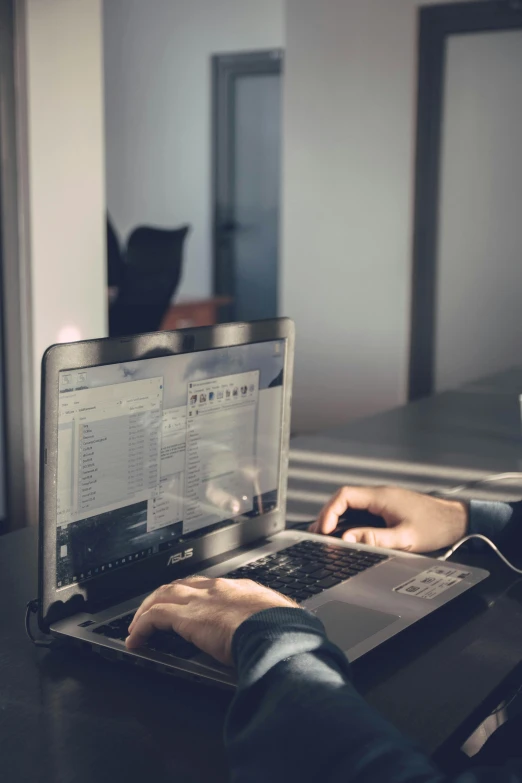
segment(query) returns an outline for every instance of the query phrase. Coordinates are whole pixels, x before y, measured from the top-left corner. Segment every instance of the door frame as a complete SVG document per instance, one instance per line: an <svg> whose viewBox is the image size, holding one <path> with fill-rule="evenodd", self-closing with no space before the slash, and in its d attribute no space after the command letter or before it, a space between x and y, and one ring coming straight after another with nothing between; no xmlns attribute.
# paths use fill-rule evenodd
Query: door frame
<svg viewBox="0 0 522 783"><path fill-rule="evenodd" d="M435 387L437 248L438 216L439 211L445 66L447 41L450 35L522 29L522 0L504 0L497 2L481 1L423 7L419 12L417 120L414 211L414 221L408 395L410 401L431 395Z"/></svg>
<svg viewBox="0 0 522 783"><path fill-rule="evenodd" d="M34 417L34 392L32 344L30 334L30 286L28 222L25 218L28 207L27 188L28 187L25 90L27 76L25 68L25 4L16 0L0 0L0 128L0 287L2 359L2 385L5 474L6 518L2 532L9 532L37 521L37 458Z"/></svg>
<svg viewBox="0 0 522 783"><path fill-rule="evenodd" d="M213 270L213 289L215 297L225 297L231 300L230 304L221 307L220 321L235 321L235 288L234 261L231 250L222 247L220 234L222 225L228 224L233 225L234 188L234 159L233 155L234 143L232 128L235 83L238 78L249 75L283 74L283 49L276 48L249 52L231 53L214 55L211 59L212 75L212 248Z"/></svg>

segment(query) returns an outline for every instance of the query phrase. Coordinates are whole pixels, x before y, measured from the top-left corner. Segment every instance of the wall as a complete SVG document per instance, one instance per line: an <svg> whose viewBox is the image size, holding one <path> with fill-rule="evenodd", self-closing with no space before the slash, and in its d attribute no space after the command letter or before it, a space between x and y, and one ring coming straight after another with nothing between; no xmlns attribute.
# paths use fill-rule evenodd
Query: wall
<svg viewBox="0 0 522 783"><path fill-rule="evenodd" d="M402 403L406 392L413 161L416 17L414 0L287 0L287 21L284 154L283 312L297 321L297 345L294 402L294 429L316 429Z"/></svg>
<svg viewBox="0 0 522 783"><path fill-rule="evenodd" d="M40 394L39 380L41 355L50 344L71 339L100 337L106 335L106 308L105 211L101 0L26 0L23 36L25 40L27 86L26 103L28 159L26 205L29 217L27 227L32 302L30 315L33 350L33 381L35 410L38 421Z"/></svg>
<svg viewBox="0 0 522 783"><path fill-rule="evenodd" d="M294 430L302 431L334 426L348 418L369 414L406 402L407 383L416 109L417 1L404 0L287 0L285 73L284 188L282 291L282 311L297 321L297 345L294 402Z"/></svg>
<svg viewBox="0 0 522 783"><path fill-rule="evenodd" d="M173 226L187 222L194 226L186 247L184 274L178 297L199 297L211 294L211 105L210 54L279 47L283 45L283 0L108 0L104 1L105 95L107 188L107 205L121 239L126 239L131 229L142 223Z"/></svg>
<svg viewBox="0 0 522 783"><path fill-rule="evenodd" d="M520 153L520 129L522 125L522 30L454 36L447 45L446 80L441 168L441 207L439 217L436 354L436 389L440 391L519 364L522 356L522 321L521 317L522 267L521 261L522 239L521 213L522 193L522 157Z"/></svg>

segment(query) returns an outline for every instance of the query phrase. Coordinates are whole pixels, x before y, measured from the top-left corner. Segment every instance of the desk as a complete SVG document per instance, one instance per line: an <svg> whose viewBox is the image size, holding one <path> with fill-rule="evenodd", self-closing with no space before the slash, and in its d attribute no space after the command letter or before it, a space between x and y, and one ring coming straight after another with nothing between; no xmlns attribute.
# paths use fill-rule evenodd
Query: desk
<svg viewBox="0 0 522 783"><path fill-rule="evenodd" d="M0 649L0 756L11 783L87 783L119 780L161 783L226 781L227 771L221 740L223 721L231 696L225 692L105 661L89 653L35 649L26 638L23 627L24 604L36 595L36 531L27 529L0 538L0 616L3 622ZM461 744L522 677L522 581L491 555L472 555L472 563L489 569L493 576L455 603L398 636L354 665L355 682L370 702L429 753L443 758ZM432 486L431 474L438 472L438 483L458 483L465 476L522 468L522 447L512 394L488 387L487 393L470 390L445 395L321 434L297 438L292 447L289 512L311 518L318 504L316 495L329 494L343 477L368 482L395 479L419 488ZM322 474L304 479L302 470ZM325 455L333 455L334 463L325 465ZM300 497L306 490L315 500Z"/></svg>
<svg viewBox="0 0 522 783"><path fill-rule="evenodd" d="M441 489L480 479L490 474L522 471L522 432L518 394L522 387L522 370L513 370L455 391L446 392L381 414L357 420L321 433L296 437L291 442L288 501L288 516L290 520L301 521L314 518L323 504L336 488L347 483L380 484L397 484L420 491ZM464 495L486 499L522 499L522 486L520 482L504 482L475 488Z"/></svg>
<svg viewBox="0 0 522 783"><path fill-rule="evenodd" d="M127 783L210 783L227 781L227 772L222 743L222 727L230 697L227 692L200 686L125 665L117 665L81 651L61 652L35 648L26 637L23 619L26 602L36 595L36 530L27 528L0 538L0 616L1 620L0 667L0 755L5 783L112 783L123 780Z"/></svg>
<svg viewBox="0 0 522 783"><path fill-rule="evenodd" d="M419 491L441 490L497 473L522 472L522 440L519 395L522 390L522 368L516 368L449 392L322 432L293 438L290 452L287 517L291 523L314 519L325 502L341 484L395 484ZM487 715L509 678L522 678L522 629L508 628L522 608L522 580L499 564L491 554L466 554L461 551L452 559L484 566L493 574L459 605L431 617L422 631L416 626L355 664L356 682L369 701L436 758L453 752ZM494 500L522 499L521 479L479 486L458 495ZM494 677L488 684L484 683L504 655L509 662L503 687Z"/></svg>
<svg viewBox="0 0 522 783"><path fill-rule="evenodd" d="M110 662L88 653L37 649L26 638L23 626L24 604L36 594L36 535L34 529L25 529L0 538L0 616L2 620L2 642L0 646L0 758L10 783L110 783L116 780L162 783L213 783L227 780L226 764L221 742L223 722L231 696L226 692ZM422 627L411 628L354 665L355 680L368 701L429 752L442 756L457 747L509 692L514 682L522 676L522 582L490 557L473 557L473 562L491 569L494 575L448 610L431 616Z"/></svg>

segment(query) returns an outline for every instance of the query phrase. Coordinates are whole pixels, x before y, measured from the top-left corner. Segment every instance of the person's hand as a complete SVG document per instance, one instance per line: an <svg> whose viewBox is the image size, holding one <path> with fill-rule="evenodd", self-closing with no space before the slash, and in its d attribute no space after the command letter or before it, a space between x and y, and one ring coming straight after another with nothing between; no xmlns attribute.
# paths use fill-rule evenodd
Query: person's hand
<svg viewBox="0 0 522 783"><path fill-rule="evenodd" d="M155 630L173 630L225 665L232 665L231 647L233 635L238 627L253 614L265 609L277 607L299 607L293 600L249 580L213 579L202 577L191 577L162 586L145 599L137 611L129 628L129 635L126 641L127 649L141 647Z"/></svg>
<svg viewBox="0 0 522 783"><path fill-rule="evenodd" d="M326 534L334 533L340 516L350 509L366 510L375 515L383 518L388 528L363 527L348 530L342 535L343 540L381 547L414 552L427 552L449 547L466 535L468 520L467 505L461 502L435 498L395 487L346 487L340 489L326 505L315 522L309 528L310 532Z"/></svg>

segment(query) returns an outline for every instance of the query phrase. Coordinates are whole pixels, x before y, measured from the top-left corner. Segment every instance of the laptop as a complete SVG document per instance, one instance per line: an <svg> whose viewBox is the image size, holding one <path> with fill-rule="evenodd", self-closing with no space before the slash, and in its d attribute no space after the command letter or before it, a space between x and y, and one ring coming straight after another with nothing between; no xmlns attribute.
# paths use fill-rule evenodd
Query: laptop
<svg viewBox="0 0 522 783"><path fill-rule="evenodd" d="M156 632L144 648L127 652L124 643L131 618L145 596L160 585L193 574L230 578L249 577L291 597L322 620L330 637L353 661L477 584L489 574L483 570L415 555L365 546L285 528L285 514L294 349L294 324L286 318L51 346L44 355L42 367L40 529L39 552L39 623L41 630L111 658L226 687L234 687L235 674L172 632Z"/></svg>

